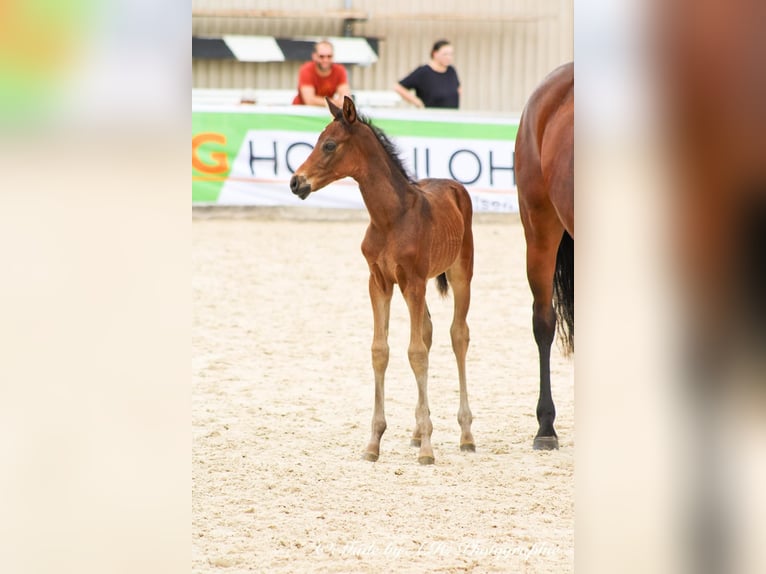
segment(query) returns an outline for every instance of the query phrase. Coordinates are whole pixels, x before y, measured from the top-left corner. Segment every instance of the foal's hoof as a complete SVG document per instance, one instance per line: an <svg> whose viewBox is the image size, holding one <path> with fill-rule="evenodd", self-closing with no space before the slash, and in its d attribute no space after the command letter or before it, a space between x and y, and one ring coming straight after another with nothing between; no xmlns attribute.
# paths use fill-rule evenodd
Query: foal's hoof
<svg viewBox="0 0 766 574"><path fill-rule="evenodd" d="M417 438L412 438L410 444L410 446L416 447L420 447L421 445L421 439Z"/></svg>
<svg viewBox="0 0 766 574"><path fill-rule="evenodd" d="M460 445L460 450L466 452L476 452L476 448L474 443L465 443Z"/></svg>
<svg viewBox="0 0 766 574"><path fill-rule="evenodd" d="M433 456L419 456L418 458L418 462L422 465L430 465L434 464L435 460Z"/></svg>
<svg viewBox="0 0 766 574"><path fill-rule="evenodd" d="M362 459L368 461L372 462L376 462L380 456L376 453L370 452L366 452L362 455Z"/></svg>
<svg viewBox="0 0 766 574"><path fill-rule="evenodd" d="M534 438L533 445L533 450L553 450L559 448L559 444L558 440L556 436L538 436Z"/></svg>

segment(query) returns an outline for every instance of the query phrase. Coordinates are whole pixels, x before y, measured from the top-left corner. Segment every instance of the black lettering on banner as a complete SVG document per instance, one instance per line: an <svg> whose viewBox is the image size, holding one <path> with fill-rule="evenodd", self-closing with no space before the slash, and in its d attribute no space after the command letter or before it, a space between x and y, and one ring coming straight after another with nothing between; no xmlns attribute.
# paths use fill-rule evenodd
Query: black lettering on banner
<svg viewBox="0 0 766 574"><path fill-rule="evenodd" d="M309 148L309 152L310 154L314 147L312 144L305 142L296 142L289 145L286 150L285 155L286 164L287 168L291 174L295 173L295 168L293 168L290 162L290 154L293 149L297 146L305 146ZM302 158L301 162L306 158Z"/></svg>
<svg viewBox="0 0 766 574"><path fill-rule="evenodd" d="M414 174L416 179L420 179L430 177L430 148L424 148L425 164L425 172L422 176L418 168L418 148L413 148L413 162Z"/></svg>
<svg viewBox="0 0 766 574"><path fill-rule="evenodd" d="M513 163L509 166L496 166L493 162L493 151L489 149L489 173L490 185L494 187L494 179L493 175L495 170L507 170L511 171L512 182L514 177L514 167ZM511 156L513 162L513 153L512 151Z"/></svg>
<svg viewBox="0 0 766 574"><path fill-rule="evenodd" d="M454 152L450 157L448 165L451 178L465 185L469 185L474 183L480 179L482 171L481 161L476 153L467 149L461 149ZM453 161L460 153L465 153L469 154L475 158L478 168L476 176L471 180L461 180L454 174L453 167Z"/></svg>
<svg viewBox="0 0 766 574"><path fill-rule="evenodd" d="M277 141L272 142L274 156L255 156L253 148L253 141L249 139L249 146L250 158L249 163L251 171L251 175L255 176L254 162L259 161L273 161L274 169L274 175L276 176L278 172L277 149Z"/></svg>

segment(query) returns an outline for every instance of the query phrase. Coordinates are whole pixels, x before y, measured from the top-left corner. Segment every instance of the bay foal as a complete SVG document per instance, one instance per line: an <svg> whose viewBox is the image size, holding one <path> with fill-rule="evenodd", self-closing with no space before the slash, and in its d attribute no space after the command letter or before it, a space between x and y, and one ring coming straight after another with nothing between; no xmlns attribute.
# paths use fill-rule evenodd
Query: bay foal
<svg viewBox="0 0 766 574"><path fill-rule="evenodd" d="M379 459L380 441L386 427L384 404L384 378L389 359L388 334L390 307L394 283L398 285L409 309L410 322L409 361L417 383L418 395L412 444L420 447L418 461L422 464L433 464L434 456L431 442L432 428L427 391L428 362L432 339L432 324L426 301L426 286L428 279L436 277L440 294L447 295L448 283L452 285L454 297L454 314L450 332L452 345L457 360L460 394L458 421L461 428L460 449L466 451L476 451L471 430L472 417L467 396L465 362L469 339L469 329L466 321L470 300L470 288L473 270L472 202L464 186L455 181L446 179L427 179L415 181L409 176L385 134L359 115L352 100L345 96L342 109L326 100L334 119L322 132L312 152L291 178L291 191L302 199L338 179L351 176L358 184L371 220L360 248L369 266L369 293L373 310L374 330L371 350L375 384L375 396L371 437L362 458L373 462Z"/></svg>

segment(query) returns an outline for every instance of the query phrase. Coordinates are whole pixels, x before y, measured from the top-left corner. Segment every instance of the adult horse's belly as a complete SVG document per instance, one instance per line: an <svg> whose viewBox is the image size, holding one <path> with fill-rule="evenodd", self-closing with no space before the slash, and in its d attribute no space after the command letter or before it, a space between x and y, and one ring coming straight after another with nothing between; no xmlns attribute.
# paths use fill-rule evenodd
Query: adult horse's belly
<svg viewBox="0 0 766 574"><path fill-rule="evenodd" d="M574 185L574 96L572 91L566 102L557 112L548 125L543 136L541 155L542 170L551 201L568 233L574 238L574 196L572 192Z"/></svg>

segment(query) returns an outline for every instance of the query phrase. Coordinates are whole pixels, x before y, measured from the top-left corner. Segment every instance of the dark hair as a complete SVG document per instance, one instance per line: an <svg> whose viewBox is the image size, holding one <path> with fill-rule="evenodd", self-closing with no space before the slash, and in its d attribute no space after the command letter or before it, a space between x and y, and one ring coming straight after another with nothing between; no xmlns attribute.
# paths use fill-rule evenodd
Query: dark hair
<svg viewBox="0 0 766 574"><path fill-rule="evenodd" d="M369 118L358 114L358 119L369 127L373 132L389 157L395 166L410 184L415 184L416 180L410 175L404 165L397 147L379 127L375 126Z"/></svg>
<svg viewBox="0 0 766 574"><path fill-rule="evenodd" d="M431 51L431 55L433 58L433 54L439 50L443 47L447 45L451 45L449 41L445 39L441 39L441 40L436 41L433 46Z"/></svg>

